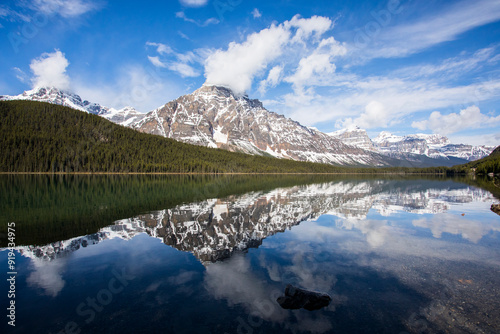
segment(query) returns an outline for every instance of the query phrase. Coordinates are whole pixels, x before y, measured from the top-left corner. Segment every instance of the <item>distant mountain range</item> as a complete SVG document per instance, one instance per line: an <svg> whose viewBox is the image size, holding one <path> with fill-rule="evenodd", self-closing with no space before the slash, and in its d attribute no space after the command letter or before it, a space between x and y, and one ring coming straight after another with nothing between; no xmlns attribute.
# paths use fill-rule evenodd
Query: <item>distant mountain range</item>
<svg viewBox="0 0 500 334"><path fill-rule="evenodd" d="M304 161L308 161L350 166L411 166L416 167L439 166L452 166L483 158L493 151L494 147L453 144L444 136L419 134L401 137L384 132L372 140L368 136L365 130L355 127L326 134L315 129L306 127L290 119L265 109L260 101L237 95L227 88L216 86L204 86L190 94L184 95L146 114L142 113L131 107L118 110L84 100L78 95L52 87L44 87L25 92L16 96L1 96L0 100L27 100L47 102L65 106L101 116L115 123L147 133L159 135L187 143L245 153Z"/></svg>
<svg viewBox="0 0 500 334"><path fill-rule="evenodd" d="M345 144L354 146L395 158L416 162L420 162L424 165L434 165L436 163L446 166L451 166L477 160L486 157L493 151L495 147L466 145L467 144L452 144L447 137L437 134L413 134L405 136L397 136L385 131L381 132L377 137L372 140L368 136L366 130L355 127L347 128L328 134L343 141Z"/></svg>

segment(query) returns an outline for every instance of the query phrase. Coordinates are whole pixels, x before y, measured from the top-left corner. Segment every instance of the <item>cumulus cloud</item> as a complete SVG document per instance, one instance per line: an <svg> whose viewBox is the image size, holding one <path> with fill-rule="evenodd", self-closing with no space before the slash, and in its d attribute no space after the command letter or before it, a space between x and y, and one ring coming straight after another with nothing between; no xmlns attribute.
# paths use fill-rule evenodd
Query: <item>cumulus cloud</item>
<svg viewBox="0 0 500 334"><path fill-rule="evenodd" d="M286 50L300 54L305 54L294 74L288 77L287 81L301 87L313 83L318 83L322 79L313 78L320 74L324 77L332 74L335 70L335 66L332 62L334 57L345 54L345 47L337 42L332 38L321 39L324 34L333 27L333 23L329 18L316 16L307 19L296 15L290 21L286 21L278 25L274 24L270 27L247 36L245 41L241 43L231 42L227 50L217 50L208 57L205 63L205 75L209 84L225 86L240 94L251 88L253 80L257 77L265 75L267 70ZM267 75L268 79L261 80L259 91L265 91L266 87L271 86L282 76L275 65ZM284 62L296 62L296 56L283 59ZM295 49L291 49L294 45L298 45Z"/></svg>
<svg viewBox="0 0 500 334"><path fill-rule="evenodd" d="M303 19L300 15L296 15L290 21L285 23L285 24L298 29L297 30L292 42L303 41L314 35L317 39L333 27L333 22L329 18L325 17L318 16L314 16L308 19Z"/></svg>
<svg viewBox="0 0 500 334"><path fill-rule="evenodd" d="M281 82L283 70L284 67L281 65L277 65L270 70L268 74L268 77L260 82L259 91L262 95L263 94L265 93L268 87L275 87Z"/></svg>
<svg viewBox="0 0 500 334"><path fill-rule="evenodd" d="M333 62L335 57L337 56L346 54L346 48L332 37L322 40L316 50L311 54L301 59L295 73L284 80L291 83L298 89L300 89L304 86L319 85L330 85L332 76L335 72L336 66Z"/></svg>
<svg viewBox="0 0 500 334"><path fill-rule="evenodd" d="M200 7L205 6L208 2L208 0L180 0L180 3L185 6L192 7Z"/></svg>
<svg viewBox="0 0 500 334"><path fill-rule="evenodd" d="M412 127L422 130L426 130L429 129L435 133L446 135L458 132L467 129L497 126L500 122L500 116L492 117L482 114L480 110L477 106L473 105L465 109L463 109L458 113L452 113L445 115L442 114L438 111L434 111L429 118L430 119L412 123Z"/></svg>
<svg viewBox="0 0 500 334"><path fill-rule="evenodd" d="M66 72L66 68L68 67L69 63L64 54L60 50L56 50L52 53L44 53L39 57L31 61L30 68L34 75L35 76L31 79L34 88L39 87L46 87L44 86L55 87L61 89L69 89L70 85L69 77Z"/></svg>
<svg viewBox="0 0 500 334"><path fill-rule="evenodd" d="M372 101L365 106L365 112L358 117L354 119L348 118L341 122L341 127L345 128L350 127L356 125L362 128L368 128L387 127L391 119L391 115L388 111L383 104L378 101Z"/></svg>
<svg viewBox="0 0 500 334"><path fill-rule="evenodd" d="M242 94L251 87L253 80L257 73L264 71L270 62L274 60L282 54L284 45L290 40L290 31L282 24L277 26L273 24L271 27L252 34L247 37L246 41L240 44L234 42L230 43L227 51L219 50L215 51L206 59L205 66L206 84L225 86L231 88L236 94Z"/></svg>

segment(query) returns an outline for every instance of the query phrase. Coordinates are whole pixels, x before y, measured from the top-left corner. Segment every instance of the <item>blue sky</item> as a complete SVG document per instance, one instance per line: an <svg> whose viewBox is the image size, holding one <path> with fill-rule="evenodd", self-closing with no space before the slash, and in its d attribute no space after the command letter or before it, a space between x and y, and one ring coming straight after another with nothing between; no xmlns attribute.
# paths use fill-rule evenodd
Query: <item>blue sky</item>
<svg viewBox="0 0 500 334"><path fill-rule="evenodd" d="M266 108L326 132L353 125L364 127L372 138L382 130L401 135L413 133L438 133L446 135L455 143L500 145L500 0L464 1L385 1L199 0L139 1L83 0L8 0L0 5L0 94L14 95L38 85L53 85L76 92L86 99L116 108L130 105L145 113L197 88L206 83L223 85L263 101Z"/></svg>

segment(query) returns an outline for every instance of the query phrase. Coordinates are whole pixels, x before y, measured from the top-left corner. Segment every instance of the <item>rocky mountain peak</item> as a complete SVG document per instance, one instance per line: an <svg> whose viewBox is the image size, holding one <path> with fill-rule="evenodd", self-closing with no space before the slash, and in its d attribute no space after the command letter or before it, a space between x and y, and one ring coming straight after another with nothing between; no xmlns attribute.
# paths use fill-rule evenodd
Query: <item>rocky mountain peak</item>
<svg viewBox="0 0 500 334"><path fill-rule="evenodd" d="M371 139L369 137L366 130L362 129L355 125L350 126L350 127L334 132L327 134L340 140L345 144L350 146L357 147L370 151L374 151L376 150Z"/></svg>
<svg viewBox="0 0 500 334"><path fill-rule="evenodd" d="M230 88L222 86L208 85L203 85L202 87L195 91L192 95L204 98L208 100L216 98L223 98L228 99L228 101L234 102L242 104L247 104L251 108L264 108L262 103L257 99L251 99L246 95L239 95L233 92Z"/></svg>
<svg viewBox="0 0 500 334"><path fill-rule="evenodd" d="M3 96L1 100L27 100L45 102L69 107L78 110L94 114L101 115L106 114L110 108L101 106L101 105L84 100L78 95L69 91L59 89L55 87L38 87L31 90L26 91L19 95L15 96Z"/></svg>
<svg viewBox="0 0 500 334"><path fill-rule="evenodd" d="M101 116L115 123L127 126L132 122L136 122L143 118L145 114L141 113L134 108L129 106L118 110L113 108L106 107L96 103L93 103L83 99L78 95L72 92L66 90L62 90L55 87L38 87L31 90L26 91L19 95L15 96L1 96L0 100L27 100L51 103L68 107L85 112Z"/></svg>
<svg viewBox="0 0 500 334"><path fill-rule="evenodd" d="M251 154L266 155L288 159L346 165L367 165L384 166L389 164L380 156L357 147L347 146L338 139L316 130L310 129L294 121L276 113L268 111L259 100L236 94L227 87L205 85L193 93L182 96L149 113L145 118L131 126L140 131L164 136L192 144L224 149Z"/></svg>

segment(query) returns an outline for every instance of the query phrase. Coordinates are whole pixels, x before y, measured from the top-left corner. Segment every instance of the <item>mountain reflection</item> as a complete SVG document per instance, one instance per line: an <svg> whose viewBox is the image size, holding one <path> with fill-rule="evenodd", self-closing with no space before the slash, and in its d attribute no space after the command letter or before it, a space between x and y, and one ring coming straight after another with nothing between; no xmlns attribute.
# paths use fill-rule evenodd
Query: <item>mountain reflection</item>
<svg viewBox="0 0 500 334"><path fill-rule="evenodd" d="M347 333L357 332L436 333L465 328L467 332L477 332L476 326L493 333L499 326L495 316L499 300L495 290L498 285L500 217L489 211L490 204L497 201L490 192L449 180L345 180L256 191L181 204L119 220L95 233L39 246L17 246L18 253L30 260L20 259L27 287L25 293L36 301L43 300L58 309L64 319L75 319L88 332L99 332L103 323L119 314L133 314L142 308L148 316L133 329L172 323L172 332L201 332L205 326L225 326L220 332ZM99 296L115 269L131 271L136 279L99 315L103 321L86 325L74 310L88 296ZM333 298L329 306L318 311L284 310L276 301L287 284L329 294ZM47 325L54 333L60 328L58 320ZM209 321L198 328L197 319ZM125 331L135 324L126 321Z"/></svg>
<svg viewBox="0 0 500 334"><path fill-rule="evenodd" d="M43 246L24 246L18 248L22 255L38 260L49 261L64 257L80 248L96 244L106 239L119 238L129 240L139 233L145 233L181 251L190 252L205 264L228 258L235 252L259 246L265 238L290 228L306 220L311 220L323 215L332 215L342 219L336 221L336 228L351 230L356 229L365 234L368 244L375 247L384 243L388 233L388 223L380 220L374 221L367 218L371 209L381 216L388 217L403 212L432 216L413 220L413 226L429 229L436 239L444 233L456 234L472 242L477 242L491 231L500 231L499 223L472 221L447 213L454 204L470 204L494 201L493 195L484 190L454 183L430 181L421 182L417 181L372 180L368 181L347 181L281 188L270 191L251 192L247 194L180 205L170 209L156 211L117 221L93 234L53 243Z"/></svg>

